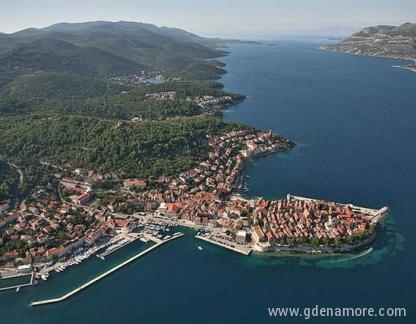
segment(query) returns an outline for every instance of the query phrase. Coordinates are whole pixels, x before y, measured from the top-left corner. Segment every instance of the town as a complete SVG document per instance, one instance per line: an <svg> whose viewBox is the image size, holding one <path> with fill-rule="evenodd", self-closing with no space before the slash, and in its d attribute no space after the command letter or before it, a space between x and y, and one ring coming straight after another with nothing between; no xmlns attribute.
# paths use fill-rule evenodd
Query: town
<svg viewBox="0 0 416 324"><path fill-rule="evenodd" d="M163 177L155 180L141 179L120 179L114 174L100 174L92 170L83 175L83 170L75 169L71 178L56 174L58 185L55 191L44 187L21 204L20 209L6 213L0 220L0 246L3 252L0 261L4 265L0 274L5 277L33 271L46 280L50 270L60 271L94 254L102 257L135 240L160 240L172 238L164 231L171 226L187 226L198 231L196 237L246 255L253 250L261 252L290 250L310 253L319 252L330 252L341 246L350 246L372 237L376 223L388 209L375 210L293 196L271 201L260 198L245 199L239 194L246 191L243 172L247 159L292 149L294 143L274 133L254 130L241 130L207 138L210 149L208 156L195 167L174 177ZM109 191L93 189L103 181L111 178L119 185Z"/></svg>
<svg viewBox="0 0 416 324"><path fill-rule="evenodd" d="M144 83L148 82L153 79L156 80L164 80L164 78L161 72L155 71L142 71L136 74L119 76L109 78L109 80L119 84L122 85L141 85Z"/></svg>
<svg viewBox="0 0 416 324"><path fill-rule="evenodd" d="M230 95L226 95L217 97L210 95L200 95L193 97L187 95L186 100L206 109L209 108L221 108L228 105L235 103L234 99ZM147 93L145 97L147 100L174 100L176 97L176 91L161 91L163 92Z"/></svg>

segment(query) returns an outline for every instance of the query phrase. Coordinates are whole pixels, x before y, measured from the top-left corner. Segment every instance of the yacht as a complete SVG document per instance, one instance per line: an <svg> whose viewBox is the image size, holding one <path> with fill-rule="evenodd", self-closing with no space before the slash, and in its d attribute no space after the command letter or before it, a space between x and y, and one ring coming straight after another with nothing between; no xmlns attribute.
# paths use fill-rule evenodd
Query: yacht
<svg viewBox="0 0 416 324"><path fill-rule="evenodd" d="M204 249L200 246L198 246L198 250L202 251Z"/></svg>

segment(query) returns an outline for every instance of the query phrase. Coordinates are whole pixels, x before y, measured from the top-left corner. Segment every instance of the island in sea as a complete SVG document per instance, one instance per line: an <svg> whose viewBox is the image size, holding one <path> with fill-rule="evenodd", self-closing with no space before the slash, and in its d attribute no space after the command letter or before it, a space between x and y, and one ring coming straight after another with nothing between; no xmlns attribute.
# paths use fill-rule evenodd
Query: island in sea
<svg viewBox="0 0 416 324"><path fill-rule="evenodd" d="M383 57L401 59L416 61L416 24L406 23L399 26L379 25L380 26L367 27L345 39L337 43L324 45L322 48L330 51L341 52L352 54ZM402 67L416 72L416 67L414 61L408 65L396 67Z"/></svg>
<svg viewBox="0 0 416 324"><path fill-rule="evenodd" d="M226 92L216 79L224 72L224 64L215 58L228 54L222 47L227 41L203 38L183 31L130 22L93 22L80 24L58 24L42 29L31 29L8 35L0 35L0 155L0 277L7 278L30 275L29 286L39 279L47 280L51 271L60 272L94 255L105 260L106 256L137 240L150 245L146 250L72 292L51 302L63 300L162 244L180 238L182 234L172 228L189 227L195 229L196 238L247 255L253 251L315 254L354 251L369 245L376 236L378 225L388 209L375 209L290 195L276 200L245 197L244 167L251 159L292 150L296 143L279 134L224 120L222 114L223 108L244 100L245 95ZM19 288L23 285L12 285L6 289Z"/></svg>

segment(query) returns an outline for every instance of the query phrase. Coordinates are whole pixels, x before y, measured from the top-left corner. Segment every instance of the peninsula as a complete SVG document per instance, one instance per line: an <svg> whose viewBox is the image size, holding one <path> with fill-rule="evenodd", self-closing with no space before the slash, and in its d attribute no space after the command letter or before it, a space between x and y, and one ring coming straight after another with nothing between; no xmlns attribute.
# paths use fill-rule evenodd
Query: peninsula
<svg viewBox="0 0 416 324"><path fill-rule="evenodd" d="M416 60L416 24L406 23L399 26L393 26L383 25L371 27L367 27L345 39L337 43L324 45L322 48L330 51L341 52L352 54L393 58L413 60Z"/></svg>

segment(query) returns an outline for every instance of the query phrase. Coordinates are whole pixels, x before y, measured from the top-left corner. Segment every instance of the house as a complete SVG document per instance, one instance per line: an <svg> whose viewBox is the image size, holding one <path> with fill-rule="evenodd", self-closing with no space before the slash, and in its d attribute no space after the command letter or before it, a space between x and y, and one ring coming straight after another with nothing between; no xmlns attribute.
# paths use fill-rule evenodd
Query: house
<svg viewBox="0 0 416 324"><path fill-rule="evenodd" d="M58 258L64 255L64 249L61 247L55 247L50 249L49 249L46 254L47 256L51 258L55 257L59 257Z"/></svg>
<svg viewBox="0 0 416 324"><path fill-rule="evenodd" d="M254 241L254 242L258 243L259 242L263 242L267 239L266 238L263 232L259 226L253 226L252 229L252 237Z"/></svg>
<svg viewBox="0 0 416 324"><path fill-rule="evenodd" d="M246 244L247 232L244 230L239 230L236 234L236 243L242 244Z"/></svg>
<svg viewBox="0 0 416 324"><path fill-rule="evenodd" d="M81 195L72 197L72 200L75 204L80 205L86 205L90 199L91 197L90 193L88 192L86 192L82 194Z"/></svg>
<svg viewBox="0 0 416 324"><path fill-rule="evenodd" d="M93 243L101 237L102 237L104 233L102 229L100 228L96 230L91 229L86 232L86 243L89 245L93 244Z"/></svg>
<svg viewBox="0 0 416 324"><path fill-rule="evenodd" d="M135 227L135 224L125 219L114 219L114 222L116 227L116 231L122 233L128 233L132 231Z"/></svg>
<svg viewBox="0 0 416 324"><path fill-rule="evenodd" d="M178 203L168 203L167 206L166 212L166 216L172 217L177 216L178 216L179 212L179 211L182 207L182 204Z"/></svg>

